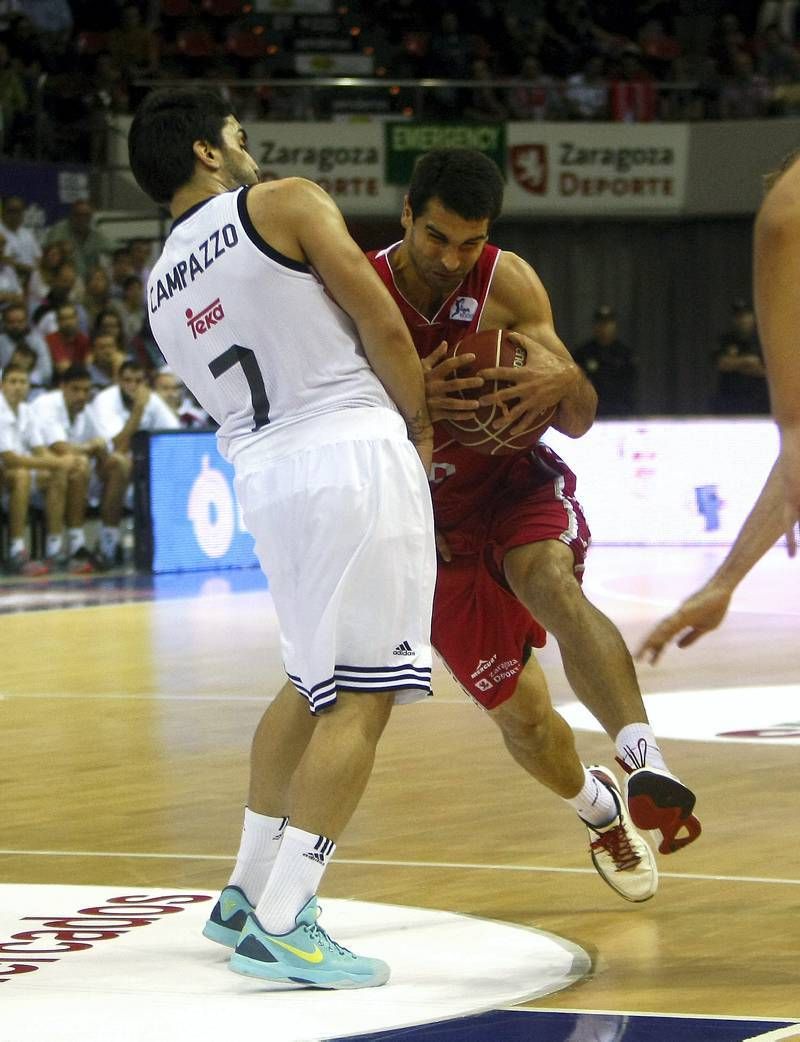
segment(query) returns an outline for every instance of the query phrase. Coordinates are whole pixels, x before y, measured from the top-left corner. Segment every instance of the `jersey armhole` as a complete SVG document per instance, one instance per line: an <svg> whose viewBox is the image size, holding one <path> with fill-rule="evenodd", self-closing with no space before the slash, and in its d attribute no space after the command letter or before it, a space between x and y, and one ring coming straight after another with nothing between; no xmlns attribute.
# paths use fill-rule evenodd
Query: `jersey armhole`
<svg viewBox="0 0 800 1042"><path fill-rule="evenodd" d="M275 262L292 270L308 274L312 273L310 267L306 264L285 256L267 243L256 229L247 209L246 201L249 190L249 186L242 189L238 194L237 201L238 214L244 230L251 242L266 256Z"/></svg>

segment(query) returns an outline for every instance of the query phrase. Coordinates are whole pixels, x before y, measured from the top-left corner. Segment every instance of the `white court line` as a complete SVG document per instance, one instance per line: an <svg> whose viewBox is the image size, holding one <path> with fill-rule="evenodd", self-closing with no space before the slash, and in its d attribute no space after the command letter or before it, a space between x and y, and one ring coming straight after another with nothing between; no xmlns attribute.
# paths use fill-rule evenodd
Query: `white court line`
<svg viewBox="0 0 800 1042"><path fill-rule="evenodd" d="M264 703L273 701L275 695L271 693L263 695L209 694L200 694L168 692L158 692L149 693L91 692L0 692L0 700L22 699L87 700L134 700L190 702L194 701L253 702ZM435 696L419 705L462 705L474 707L473 703L465 696Z"/></svg>
<svg viewBox="0 0 800 1042"><path fill-rule="evenodd" d="M554 866L507 865L488 863L443 862L342 858L336 857L336 864L406 868L482 870L509 872L580 874L594 875L596 870L592 868L577 868ZM0 849L0 855L12 855L52 857L128 858L133 859L211 861L235 861L234 855L211 855L180 853L33 850L18 849ZM758 877L688 873L660 872L660 877L684 880L799 886L800 880L775 877Z"/></svg>
<svg viewBox="0 0 800 1042"><path fill-rule="evenodd" d="M800 1039L800 1026L796 1025L790 1025L790 1026L754 1036L749 1037L742 1042L775 1042L780 1039Z"/></svg>

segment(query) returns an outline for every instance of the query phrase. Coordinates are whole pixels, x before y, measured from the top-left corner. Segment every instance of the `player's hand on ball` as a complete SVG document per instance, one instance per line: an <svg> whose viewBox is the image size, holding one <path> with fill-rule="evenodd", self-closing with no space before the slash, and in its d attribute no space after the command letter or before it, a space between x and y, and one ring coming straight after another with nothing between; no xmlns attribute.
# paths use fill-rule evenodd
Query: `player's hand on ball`
<svg viewBox="0 0 800 1042"><path fill-rule="evenodd" d="M481 375L488 380L498 379L511 385L480 397L480 405L499 404L505 415L504 419L495 421L494 427L502 427L512 421L511 433L517 433L536 425L536 418L555 407L572 388L578 376L578 371L575 363L552 352L545 343L546 334L542 333L542 343L518 332L509 332L507 336L526 351L527 356L523 366L490 368L481 370Z"/></svg>
<svg viewBox="0 0 800 1042"><path fill-rule="evenodd" d="M477 398L472 399L453 396L453 392L477 390L483 386L484 380L479 377L457 377L458 370L467 366L475 359L472 353L447 359L447 342L443 341L432 353L422 360L425 377L426 395L429 412L433 422L444 419L456 417L463 419L471 417L479 404Z"/></svg>
<svg viewBox="0 0 800 1042"><path fill-rule="evenodd" d="M705 634L719 626L728 610L732 592L711 582L688 598L671 614L659 622L642 641L635 654L637 660L646 659L652 666L657 663L665 647L677 637L676 643L679 648L689 647Z"/></svg>

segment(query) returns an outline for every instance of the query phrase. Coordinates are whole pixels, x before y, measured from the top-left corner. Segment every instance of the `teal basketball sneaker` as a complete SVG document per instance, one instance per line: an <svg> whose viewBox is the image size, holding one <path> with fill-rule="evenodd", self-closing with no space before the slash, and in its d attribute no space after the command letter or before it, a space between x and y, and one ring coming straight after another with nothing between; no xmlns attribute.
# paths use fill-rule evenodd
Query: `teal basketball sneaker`
<svg viewBox="0 0 800 1042"><path fill-rule="evenodd" d="M293 983L324 989L351 989L381 986L390 978L390 967L381 960L358 956L335 942L317 923L319 912L316 897L312 897L296 917L296 928L287 934L273 935L264 931L254 914L249 915L229 964L234 972L272 982Z"/></svg>
<svg viewBox="0 0 800 1042"><path fill-rule="evenodd" d="M226 886L222 891L202 931L203 937L230 948L235 948L248 916L254 909L242 890L235 886Z"/></svg>

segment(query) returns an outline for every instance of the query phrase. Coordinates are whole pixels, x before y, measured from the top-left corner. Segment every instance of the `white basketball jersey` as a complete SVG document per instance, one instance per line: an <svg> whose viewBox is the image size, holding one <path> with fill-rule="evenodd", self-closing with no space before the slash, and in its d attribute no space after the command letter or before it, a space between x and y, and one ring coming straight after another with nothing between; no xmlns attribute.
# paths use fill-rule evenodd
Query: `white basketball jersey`
<svg viewBox="0 0 800 1042"><path fill-rule="evenodd" d="M186 212L176 221L147 282L149 317L153 335L166 360L217 423L220 450L232 462L240 450L262 440L266 451L269 437L306 419L324 420L326 415L366 407L396 408L367 362L354 322L327 294L323 285L308 265L286 258L266 244L255 229L246 209L247 189L212 197Z"/></svg>

